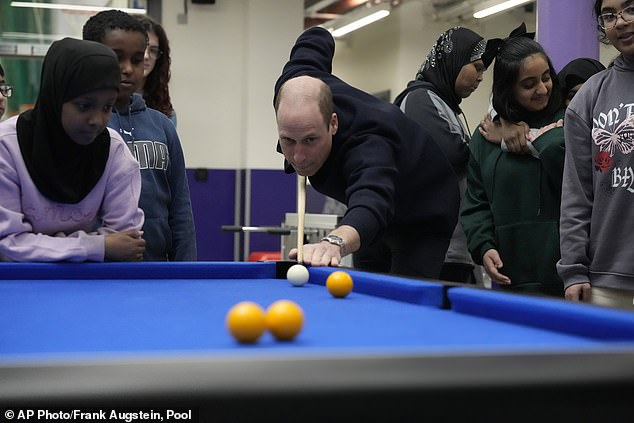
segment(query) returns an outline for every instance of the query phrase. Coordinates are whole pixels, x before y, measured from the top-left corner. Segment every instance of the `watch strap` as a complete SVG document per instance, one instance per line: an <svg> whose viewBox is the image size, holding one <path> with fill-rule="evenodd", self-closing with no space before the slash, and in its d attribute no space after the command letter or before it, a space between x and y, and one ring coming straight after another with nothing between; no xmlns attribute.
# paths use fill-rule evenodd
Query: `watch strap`
<svg viewBox="0 0 634 423"><path fill-rule="evenodd" d="M338 246L343 250L344 245L344 241L341 237L334 235L328 235L324 237L319 241L325 241Z"/></svg>

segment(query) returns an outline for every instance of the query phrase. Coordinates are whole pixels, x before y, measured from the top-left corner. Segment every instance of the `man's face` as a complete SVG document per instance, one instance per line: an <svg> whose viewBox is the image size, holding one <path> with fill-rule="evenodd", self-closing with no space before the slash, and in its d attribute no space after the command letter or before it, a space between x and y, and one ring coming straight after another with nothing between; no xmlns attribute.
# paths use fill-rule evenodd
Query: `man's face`
<svg viewBox="0 0 634 423"><path fill-rule="evenodd" d="M323 165L329 156L332 146L332 137L336 132L338 123L336 113L332 114L329 124L325 123L316 101L306 101L299 104L282 100L278 108L277 119L279 142L285 158L293 167L298 174L304 176L314 176Z"/></svg>

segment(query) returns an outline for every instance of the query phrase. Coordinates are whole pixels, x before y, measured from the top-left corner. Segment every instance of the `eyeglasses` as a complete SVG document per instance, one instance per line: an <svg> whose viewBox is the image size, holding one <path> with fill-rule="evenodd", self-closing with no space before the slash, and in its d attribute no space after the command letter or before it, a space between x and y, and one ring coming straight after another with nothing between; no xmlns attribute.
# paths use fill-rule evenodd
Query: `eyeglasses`
<svg viewBox="0 0 634 423"><path fill-rule="evenodd" d="M604 29L611 29L615 27L619 16L627 23L634 21L634 4L626 7L620 11L616 13L610 12L599 15L597 20L600 27Z"/></svg>
<svg viewBox="0 0 634 423"><path fill-rule="evenodd" d="M4 97L8 98L12 96L13 87L10 85L4 84L0 84L0 92Z"/></svg>
<svg viewBox="0 0 634 423"><path fill-rule="evenodd" d="M149 46L147 50L148 50L148 54L151 58L156 59L158 59L163 53L163 51L157 46Z"/></svg>

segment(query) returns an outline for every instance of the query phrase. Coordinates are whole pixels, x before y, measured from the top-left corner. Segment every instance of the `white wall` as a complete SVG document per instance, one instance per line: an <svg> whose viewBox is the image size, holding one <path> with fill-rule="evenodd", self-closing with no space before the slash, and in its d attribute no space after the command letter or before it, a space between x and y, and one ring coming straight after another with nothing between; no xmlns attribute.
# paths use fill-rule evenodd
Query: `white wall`
<svg viewBox="0 0 634 423"><path fill-rule="evenodd" d="M525 13L522 7L503 15L482 20L437 22L432 19L432 9L427 0L410 0L395 8L390 16L379 22L351 33L346 39L337 42L333 72L351 84L371 93L389 89L392 99L412 80L433 44L441 33L454 26L464 26L487 38L505 37L522 22L525 22L529 31L535 31L535 13ZM492 68L485 73L484 80L477 91L460 104L472 132L487 111L492 81Z"/></svg>
<svg viewBox="0 0 634 423"><path fill-rule="evenodd" d="M276 169L281 167L281 156L274 151L277 137L272 101L274 83L287 59L292 45L303 26L303 2L299 0L218 0L212 5L188 5L187 24L179 24L176 17L183 12L183 1L163 1L163 24L169 37L172 50L172 73L171 94L178 118L178 131L184 148L187 167L228 168L263 168Z"/></svg>

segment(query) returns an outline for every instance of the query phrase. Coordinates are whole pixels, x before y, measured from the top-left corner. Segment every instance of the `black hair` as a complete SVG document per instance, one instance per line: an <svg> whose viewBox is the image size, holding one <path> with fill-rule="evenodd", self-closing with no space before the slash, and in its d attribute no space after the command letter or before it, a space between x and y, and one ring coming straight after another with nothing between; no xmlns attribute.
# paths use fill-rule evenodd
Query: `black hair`
<svg viewBox="0 0 634 423"><path fill-rule="evenodd" d="M1 64L0 65L0 76L4 77L5 76L5 72Z"/></svg>
<svg viewBox="0 0 634 423"><path fill-rule="evenodd" d="M142 23L127 13L114 9L98 12L93 16L84 24L82 33L83 39L103 43L106 33L112 30L119 29L126 31L132 31L144 34L147 43L148 38L147 33Z"/></svg>
<svg viewBox="0 0 634 423"><path fill-rule="evenodd" d="M594 9L594 13L597 18L601 13L601 9L603 0L595 0Z"/></svg>
<svg viewBox="0 0 634 423"><path fill-rule="evenodd" d="M526 37L515 37L505 41L495 60L493 75L492 99L493 107L501 117L512 122L527 121L529 112L522 107L516 100L513 89L518 79L522 61L531 55L538 54L542 55L547 61L552 82L552 88L549 100L545 109L532 116L552 116L562 107L563 103L557 75L550 59L538 42Z"/></svg>
<svg viewBox="0 0 634 423"><path fill-rule="evenodd" d="M604 0L595 0L594 6L593 9L594 14L597 20L597 24L596 29L597 27L599 41L604 44L610 44L605 31L598 23L598 18L601 14L601 9L603 1Z"/></svg>

